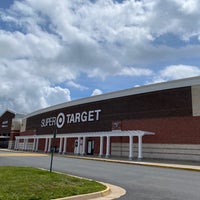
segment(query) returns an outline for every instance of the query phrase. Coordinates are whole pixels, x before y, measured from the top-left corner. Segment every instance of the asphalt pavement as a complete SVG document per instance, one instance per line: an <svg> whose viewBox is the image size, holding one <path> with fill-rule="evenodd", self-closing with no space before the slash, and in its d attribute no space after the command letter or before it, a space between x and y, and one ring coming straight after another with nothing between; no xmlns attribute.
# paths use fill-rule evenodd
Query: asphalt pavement
<svg viewBox="0 0 200 200"><path fill-rule="evenodd" d="M114 158L106 159L91 157L56 155L53 160L53 170L96 180L112 184L120 187L126 189L126 194L118 199L123 200L144 200L148 199L157 200L200 200L200 168L197 162L184 162L155 160L131 161L124 159ZM39 154L37 153L31 156L28 152L22 153L20 156L20 152L15 153L15 156L10 156L5 152L0 151L0 166L11 165L41 167L49 170L50 158L47 154Z"/></svg>

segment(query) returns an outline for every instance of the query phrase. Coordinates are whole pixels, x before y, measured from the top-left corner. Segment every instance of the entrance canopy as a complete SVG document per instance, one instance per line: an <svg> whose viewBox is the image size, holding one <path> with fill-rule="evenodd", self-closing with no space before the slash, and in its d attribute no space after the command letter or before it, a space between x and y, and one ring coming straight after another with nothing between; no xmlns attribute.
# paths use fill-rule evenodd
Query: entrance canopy
<svg viewBox="0 0 200 200"><path fill-rule="evenodd" d="M138 159L142 159L142 137L146 135L153 135L156 133L146 131L136 130L128 130L124 131L120 130L112 130L114 131L95 132L75 133L67 133L57 134L55 137L60 139L59 153L66 153L67 142L67 138L77 138L78 140L78 153L76 154L80 154L85 155L85 148L86 138L89 137L99 137L100 139L100 145L99 156L103 157L103 138L105 137L107 138L106 147L106 157L108 158L110 155L110 137L129 137L129 159L133 159L133 138L134 136L138 137ZM53 133L52 134L42 135L34 135L20 136L16 136L15 149L19 149L20 140L23 140L23 150L27 150L28 148L28 140L32 139L33 141L33 145L32 150L34 151L38 151L38 147L39 139L46 139L44 152L49 152L51 147L51 141L54 136ZM82 152L80 152L80 141L81 137L83 140L83 144ZM63 145L63 138L64 140L64 148Z"/></svg>

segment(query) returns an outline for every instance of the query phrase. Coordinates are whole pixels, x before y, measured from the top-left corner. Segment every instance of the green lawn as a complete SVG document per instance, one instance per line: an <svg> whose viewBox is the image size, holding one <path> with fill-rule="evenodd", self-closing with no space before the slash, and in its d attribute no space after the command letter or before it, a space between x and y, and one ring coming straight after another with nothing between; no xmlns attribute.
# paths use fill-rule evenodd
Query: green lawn
<svg viewBox="0 0 200 200"><path fill-rule="evenodd" d="M106 187L94 181L87 180L74 177L63 174L60 174L39 169L28 167L11 167L5 166L7 167L0 167L0 200L46 200L64 197L75 195L90 193L104 190Z"/></svg>

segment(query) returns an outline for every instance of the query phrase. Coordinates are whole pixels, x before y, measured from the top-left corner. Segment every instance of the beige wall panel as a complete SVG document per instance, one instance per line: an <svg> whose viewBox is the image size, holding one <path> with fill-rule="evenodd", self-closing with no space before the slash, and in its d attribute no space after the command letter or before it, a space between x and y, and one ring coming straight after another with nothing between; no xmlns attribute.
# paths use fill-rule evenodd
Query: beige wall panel
<svg viewBox="0 0 200 200"><path fill-rule="evenodd" d="M27 119L25 118L26 119L22 119L22 122L20 132L22 132L26 131L26 123Z"/></svg>
<svg viewBox="0 0 200 200"><path fill-rule="evenodd" d="M196 86L192 86L192 102L193 116L200 116L200 85Z"/></svg>
<svg viewBox="0 0 200 200"><path fill-rule="evenodd" d="M146 158L168 159L187 160L200 161L200 145L183 144L147 144L143 143L143 157ZM112 143L111 150L111 155L116 156L121 156L128 157L129 153L129 144L127 143ZM133 151L134 157L137 158L138 152L138 144L134 144Z"/></svg>
<svg viewBox="0 0 200 200"><path fill-rule="evenodd" d="M12 123L11 130L20 130L21 126L20 128L21 124L21 119L12 119Z"/></svg>

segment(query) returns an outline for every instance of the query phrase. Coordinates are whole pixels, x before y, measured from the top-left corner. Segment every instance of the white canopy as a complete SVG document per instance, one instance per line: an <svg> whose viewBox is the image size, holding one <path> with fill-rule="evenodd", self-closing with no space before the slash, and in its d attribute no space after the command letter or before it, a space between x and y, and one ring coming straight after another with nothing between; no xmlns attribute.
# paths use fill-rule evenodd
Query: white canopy
<svg viewBox="0 0 200 200"><path fill-rule="evenodd" d="M126 131L118 130L112 130L114 131L93 132L72 133L67 133L57 134L56 137L60 139L59 153L66 153L67 138L77 138L78 140L78 154L86 155L85 154L85 139L88 137L100 137L100 151L99 156L103 156L103 138L107 136L106 151L106 157L110 157L110 137L123 137L128 136L129 138L129 159L133 159L133 138L134 136L138 137L138 159L142 159L142 137L146 135L153 135L156 133L146 131L136 130L124 130ZM24 140L23 150L27 150L28 142L29 138L34 140L32 150L34 151L38 151L38 145L39 139L46 139L44 152L49 152L51 147L51 140L54 136L53 132L52 134L42 135L38 135L16 136L16 138L15 149L19 149L19 142L20 140ZM81 153L80 151L80 139L83 138L83 149ZM62 140L64 139L64 147L62 146L63 144Z"/></svg>

